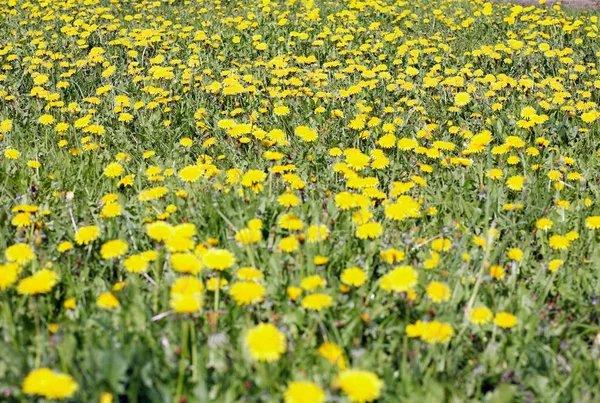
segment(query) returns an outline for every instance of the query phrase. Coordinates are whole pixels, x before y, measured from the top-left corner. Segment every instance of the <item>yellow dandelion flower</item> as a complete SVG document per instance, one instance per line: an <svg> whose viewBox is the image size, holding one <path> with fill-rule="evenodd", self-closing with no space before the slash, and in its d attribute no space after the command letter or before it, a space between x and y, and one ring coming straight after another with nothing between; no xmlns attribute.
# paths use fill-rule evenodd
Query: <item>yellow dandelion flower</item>
<svg viewBox="0 0 600 403"><path fill-rule="evenodd" d="M237 282L232 285L229 291L229 293L238 305L248 305L257 303L262 302L266 294L266 290L264 286L258 283L251 281L240 281L242 282Z"/></svg>
<svg viewBox="0 0 600 403"><path fill-rule="evenodd" d="M124 170L122 165L118 163L114 162L109 164L105 167L103 172L104 176L111 178L115 178L120 176Z"/></svg>
<svg viewBox="0 0 600 403"><path fill-rule="evenodd" d="M126 253L128 249L128 245L125 241L116 239L118 240L112 240L105 242L102 246L100 250L101 257L105 260L107 260L120 257Z"/></svg>
<svg viewBox="0 0 600 403"><path fill-rule="evenodd" d="M319 242L324 240L328 237L329 233L329 229L324 225L313 225L308 228L307 233L308 243L314 243Z"/></svg>
<svg viewBox="0 0 600 403"><path fill-rule="evenodd" d="M460 92L455 95L455 99L454 101L456 106L460 106L458 107L464 106L470 102L471 98L470 94L465 92Z"/></svg>
<svg viewBox="0 0 600 403"><path fill-rule="evenodd" d="M552 220L551 220L547 218L541 218L536 221L536 228L542 230L549 230L552 228L553 224Z"/></svg>
<svg viewBox="0 0 600 403"><path fill-rule="evenodd" d="M204 267L202 261L195 255L191 253L173 253L170 258L171 265L174 270L180 273L185 273L196 274L200 272Z"/></svg>
<svg viewBox="0 0 600 403"><path fill-rule="evenodd" d="M490 309L486 307L475 307L470 310L467 314L468 318L470 322L478 325L482 325L487 323L492 320L493 315Z"/></svg>
<svg viewBox="0 0 600 403"><path fill-rule="evenodd" d="M43 269L34 273L34 274L19 281L17 288L17 292L22 295L34 295L46 293L52 290L52 289L58 282L58 274L48 269Z"/></svg>
<svg viewBox="0 0 600 403"><path fill-rule="evenodd" d="M554 235L549 238L548 242L550 247L555 250L565 250L569 248L570 243L569 239L564 236L560 235Z"/></svg>
<svg viewBox="0 0 600 403"><path fill-rule="evenodd" d="M31 225L32 221L31 216L29 213L24 212L22 213L16 214L12 219L10 224L16 227L27 227Z"/></svg>
<svg viewBox="0 0 600 403"><path fill-rule="evenodd" d="M320 293L316 293L314 294L310 294L306 296L302 299L302 307L308 310L319 311L325 308L333 306L333 298L328 295Z"/></svg>
<svg viewBox="0 0 600 403"><path fill-rule="evenodd" d="M219 290L223 290L229 283L227 279L212 277L207 281L207 285L206 286L207 290L214 292L217 288L217 283L219 287Z"/></svg>
<svg viewBox="0 0 600 403"><path fill-rule="evenodd" d="M4 153L4 156L9 159L12 160L16 160L19 158L20 154L21 153L17 150L13 148L7 148Z"/></svg>
<svg viewBox="0 0 600 403"><path fill-rule="evenodd" d="M274 114L277 116L286 116L290 113L290 109L286 106L278 106L273 109Z"/></svg>
<svg viewBox="0 0 600 403"><path fill-rule="evenodd" d="M426 292L428 297L435 303L439 303L450 300L450 288L445 284L437 281L433 281L428 284L426 288Z"/></svg>
<svg viewBox="0 0 600 403"><path fill-rule="evenodd" d="M380 252L380 256L383 261L389 264L398 263L405 259L405 253L402 251L394 249L387 249L389 250L384 250Z"/></svg>
<svg viewBox="0 0 600 403"><path fill-rule="evenodd" d="M181 180L185 182L190 182L192 183L197 181L201 177L203 173L203 169L196 165L191 165L185 167L179 171L178 175Z"/></svg>
<svg viewBox="0 0 600 403"><path fill-rule="evenodd" d="M341 372L337 380L342 391L347 395L351 402L363 403L375 401L380 397L384 384L374 372L357 369L346 369Z"/></svg>
<svg viewBox="0 0 600 403"><path fill-rule="evenodd" d="M85 226L79 228L75 235L75 240L78 245L87 245L95 240L99 238L100 232L100 228L96 226Z"/></svg>
<svg viewBox="0 0 600 403"><path fill-rule="evenodd" d="M251 357L256 361L271 362L279 360L284 353L286 352L287 342L285 334L281 333L273 324L267 323L262 323L247 331L245 338L245 344Z"/></svg>
<svg viewBox="0 0 600 403"><path fill-rule="evenodd" d="M52 399L61 400L73 397L78 388L78 385L70 375L54 372L47 368L38 368L29 373L22 384L23 393L30 395L37 395L42 396L48 399Z"/></svg>
<svg viewBox="0 0 600 403"><path fill-rule="evenodd" d="M502 328L507 329L511 328L517 325L517 318L513 315L509 313L505 312L500 312L495 315L494 319L494 323L498 326Z"/></svg>
<svg viewBox="0 0 600 403"><path fill-rule="evenodd" d="M243 245L248 245L253 244L259 242L262 238L262 233L259 229L243 228L236 233L234 237L237 241Z"/></svg>
<svg viewBox="0 0 600 403"><path fill-rule="evenodd" d="M277 200L280 205L284 207L294 207L299 205L302 203L300 199L295 195L290 193L286 193L284 194L279 196Z"/></svg>
<svg viewBox="0 0 600 403"><path fill-rule="evenodd" d="M548 265L548 269L550 272L554 272L558 270L559 268L563 266L564 262L563 260L559 259L554 259L550 261Z"/></svg>
<svg viewBox="0 0 600 403"><path fill-rule="evenodd" d="M512 248L508 251L508 255L509 259L516 261L518 261L522 260L524 254L522 253L524 252L517 248Z"/></svg>
<svg viewBox="0 0 600 403"><path fill-rule="evenodd" d="M154 240L159 241L164 241L170 238L174 235L174 231L173 226L165 222L161 221L157 221L146 225L146 234Z"/></svg>
<svg viewBox="0 0 600 403"><path fill-rule="evenodd" d="M382 277L380 283L380 288L386 291L401 292L406 292L416 286L418 279L418 273L410 266L401 266L394 269Z"/></svg>
<svg viewBox="0 0 600 403"><path fill-rule="evenodd" d="M9 263L7 264L0 265L0 290L4 290L12 286L16 282L21 271L21 267L16 263Z"/></svg>
<svg viewBox="0 0 600 403"><path fill-rule="evenodd" d="M326 282L324 278L318 275L313 275L306 277L301 280L300 287L307 291L312 291L320 287L326 287Z"/></svg>
<svg viewBox="0 0 600 403"><path fill-rule="evenodd" d="M520 176L511 176L506 182L507 187L512 190L515 191L520 191L523 189L523 185L525 180L525 178Z"/></svg>
<svg viewBox="0 0 600 403"><path fill-rule="evenodd" d="M299 137L305 142L311 142L315 141L318 137L317 131L313 130L306 126L300 126L295 129L295 135Z"/></svg>
<svg viewBox="0 0 600 403"><path fill-rule="evenodd" d="M65 309L74 310L76 307L76 302L75 298L68 298L68 299L64 301L63 306Z"/></svg>
<svg viewBox="0 0 600 403"><path fill-rule="evenodd" d="M383 227L380 223L376 222L368 222L357 227L355 235L360 239L377 239L382 235L383 231Z"/></svg>
<svg viewBox="0 0 600 403"><path fill-rule="evenodd" d="M207 267L214 270L222 271L231 267L235 264L236 260L234 255L229 251L225 249L209 249L202 257L203 264Z"/></svg>
<svg viewBox="0 0 600 403"><path fill-rule="evenodd" d="M113 218L121 215L122 210L120 204L115 202L111 202L104 205L101 211L101 217L106 218Z"/></svg>
<svg viewBox="0 0 600 403"><path fill-rule="evenodd" d="M497 280L500 280L505 277L505 271L501 266L497 265L493 265L489 268L489 272L490 276Z"/></svg>
<svg viewBox="0 0 600 403"><path fill-rule="evenodd" d="M123 261L123 265L128 272L135 273L143 272L147 270L149 261L140 254L136 254L138 255L133 255L127 258Z"/></svg>
<svg viewBox="0 0 600 403"><path fill-rule="evenodd" d="M170 292L170 301L168 305L178 313L193 313L199 311L203 305L202 293L204 289L204 286L201 281L196 278L189 276L177 278L171 287Z"/></svg>
<svg viewBox="0 0 600 403"><path fill-rule="evenodd" d="M280 240L278 244L278 248L282 251L287 253L291 253L299 249L299 244L298 240L295 236L291 236L285 237Z"/></svg>
<svg viewBox="0 0 600 403"><path fill-rule="evenodd" d="M593 230L600 229L600 216L591 216L586 218L585 222L586 228Z"/></svg>
<svg viewBox="0 0 600 403"><path fill-rule="evenodd" d="M117 308L121 305L115 295L110 292L104 292L99 295L96 301L96 305L101 308L106 309L113 309Z"/></svg>
<svg viewBox="0 0 600 403"><path fill-rule="evenodd" d="M264 279L264 276L263 272L253 267L241 267L236 273L236 277L241 280L254 281L256 281Z"/></svg>
<svg viewBox="0 0 600 403"><path fill-rule="evenodd" d="M364 270L358 267L350 267L352 268L347 268L342 272L341 277L341 282L346 285L350 286L361 287L366 282L367 276Z"/></svg>
<svg viewBox="0 0 600 403"><path fill-rule="evenodd" d="M433 321L425 324L422 328L422 332L420 336L421 340L429 344L444 343L448 343L455 334L454 330L450 324L437 321Z"/></svg>
<svg viewBox="0 0 600 403"><path fill-rule="evenodd" d="M318 354L323 357L327 359L331 364L336 365L342 370L346 369L347 365L344 355L343 351L340 346L332 342L324 342L318 349Z"/></svg>
<svg viewBox="0 0 600 403"><path fill-rule="evenodd" d="M286 289L286 292L291 301L296 301L298 297L302 294L302 289L298 287L291 286Z"/></svg>
<svg viewBox="0 0 600 403"><path fill-rule="evenodd" d="M326 399L326 394L316 383L307 381L294 381L289 383L283 395L284 397L284 403L324 403Z"/></svg>
<svg viewBox="0 0 600 403"><path fill-rule="evenodd" d="M385 208L385 212L386 218L398 221L402 221L408 218L417 218L421 215L420 211L420 207L419 203L413 200L410 196L403 195L398 198L396 202L392 204L388 204Z"/></svg>
<svg viewBox="0 0 600 403"><path fill-rule="evenodd" d="M14 262L20 265L24 265L30 262L35 258L35 254L32 248L28 245L24 243L20 243L9 246L6 250L5 255L6 259L10 262Z"/></svg>

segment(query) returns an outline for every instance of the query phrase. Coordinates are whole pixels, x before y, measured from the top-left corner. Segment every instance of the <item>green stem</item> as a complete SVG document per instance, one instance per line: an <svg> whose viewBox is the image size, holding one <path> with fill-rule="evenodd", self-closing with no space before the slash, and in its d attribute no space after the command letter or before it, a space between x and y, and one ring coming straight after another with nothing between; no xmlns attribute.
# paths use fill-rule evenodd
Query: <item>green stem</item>
<svg viewBox="0 0 600 403"><path fill-rule="evenodd" d="M269 169L269 186L268 197L271 198L272 194L273 175L272 169Z"/></svg>
<svg viewBox="0 0 600 403"><path fill-rule="evenodd" d="M16 336L16 331L14 323L12 316L12 313L9 304L7 300L5 300L3 306L4 314L9 334L13 342L14 349L18 352L19 348Z"/></svg>
<svg viewBox="0 0 600 403"><path fill-rule="evenodd" d="M182 343L180 355L179 370L177 388L175 397L174 402L179 402L182 394L183 388L185 368L187 358L188 340L188 320L182 320L182 326L181 330L182 338Z"/></svg>
<svg viewBox="0 0 600 403"><path fill-rule="evenodd" d="M254 256L254 254L250 245L251 244L247 244L246 246L246 250L250 263L252 267L256 268Z"/></svg>
<svg viewBox="0 0 600 403"><path fill-rule="evenodd" d="M428 345L427 352L427 354L424 360L423 362L422 360L421 374L424 375L430 364L432 360L433 354L435 349L435 345Z"/></svg>
<svg viewBox="0 0 600 403"><path fill-rule="evenodd" d="M470 298L467 305L466 314L468 315L472 308L475 302L476 297L480 286L483 279L487 261L489 257L493 239L493 234L495 226L495 223L493 222L488 231L488 235L485 246L486 246L484 255L479 272L478 271L476 282L474 287ZM456 339L459 340L466 330L468 322L465 316L465 320L463 321L463 325Z"/></svg>
<svg viewBox="0 0 600 403"><path fill-rule="evenodd" d="M154 312L158 312L159 295L160 287L160 275L162 262L162 258L159 256L160 257L156 259L156 263L154 265L154 275L156 284L153 295L153 304Z"/></svg>
<svg viewBox="0 0 600 403"><path fill-rule="evenodd" d="M29 228L29 239L28 239L32 247L35 247L34 242L33 236L34 234L34 224L31 224ZM35 266L33 271L34 273L35 271ZM37 256L35 260L34 258L34 262L37 258Z"/></svg>
<svg viewBox="0 0 600 403"><path fill-rule="evenodd" d="M484 255L479 272L478 271L477 279L467 306L467 313L470 311L474 304L478 291L484 276L484 272L487 265L487 261L489 257L493 239L493 231L495 226L493 222L488 232L488 236L486 242L486 246Z"/></svg>
<svg viewBox="0 0 600 403"><path fill-rule="evenodd" d="M35 364L35 368L39 368L41 363L41 354L42 346L41 339L40 322L38 308L38 300L36 299L34 303L34 315L36 338L36 345Z"/></svg>
<svg viewBox="0 0 600 403"><path fill-rule="evenodd" d="M512 262L513 268L511 276L511 285L510 298L512 299L514 296L516 292L517 288L517 278L519 274L519 263L517 262Z"/></svg>
<svg viewBox="0 0 600 403"><path fill-rule="evenodd" d="M256 367L258 371L260 374L260 378L261 388L269 387L269 390L272 390L272 383L273 377L269 372L269 368L267 367L267 363L256 363Z"/></svg>
<svg viewBox="0 0 600 403"><path fill-rule="evenodd" d="M196 333L196 328L191 318L188 325L191 331L191 344L190 349L191 347L192 363L192 380L194 384L198 381L198 360L197 356Z"/></svg>
<svg viewBox="0 0 600 403"><path fill-rule="evenodd" d="M548 295L551 289L557 275L559 269L553 272L551 277L549 280L542 297L539 301L541 305L542 306L543 306Z"/></svg>
<svg viewBox="0 0 600 403"><path fill-rule="evenodd" d="M215 315L218 315L219 306L220 288L220 275L217 275L216 280L215 298L214 303L214 311Z"/></svg>
<svg viewBox="0 0 600 403"><path fill-rule="evenodd" d="M336 339L337 344L341 346L343 345L342 337L341 336L339 330L336 325L336 321L335 321L332 313L329 309L327 312L327 316L329 316L329 318L331 325L332 330L334 335Z"/></svg>

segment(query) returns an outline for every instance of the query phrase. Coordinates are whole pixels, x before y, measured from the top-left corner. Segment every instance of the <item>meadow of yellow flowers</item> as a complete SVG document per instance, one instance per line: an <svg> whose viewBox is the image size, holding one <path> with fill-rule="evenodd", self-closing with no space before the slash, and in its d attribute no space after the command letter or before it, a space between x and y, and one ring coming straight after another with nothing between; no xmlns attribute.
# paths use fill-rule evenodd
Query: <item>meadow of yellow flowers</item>
<svg viewBox="0 0 600 403"><path fill-rule="evenodd" d="M0 0L0 401L149 402L464 402L591 402L600 400L600 201L600 95L598 10L565 10L558 4L519 5L471 0L406 1L402 0Z"/></svg>

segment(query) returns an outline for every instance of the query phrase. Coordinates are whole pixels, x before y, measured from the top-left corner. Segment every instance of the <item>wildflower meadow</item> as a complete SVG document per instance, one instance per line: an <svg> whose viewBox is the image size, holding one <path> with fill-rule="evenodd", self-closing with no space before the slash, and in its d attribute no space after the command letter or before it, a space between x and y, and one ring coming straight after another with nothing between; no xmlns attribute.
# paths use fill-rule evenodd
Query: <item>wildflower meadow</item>
<svg viewBox="0 0 600 403"><path fill-rule="evenodd" d="M0 0L0 402L274 402L297 403L350 402L600 402L600 69L599 10L544 3L516 4L478 0L54 0Z"/></svg>

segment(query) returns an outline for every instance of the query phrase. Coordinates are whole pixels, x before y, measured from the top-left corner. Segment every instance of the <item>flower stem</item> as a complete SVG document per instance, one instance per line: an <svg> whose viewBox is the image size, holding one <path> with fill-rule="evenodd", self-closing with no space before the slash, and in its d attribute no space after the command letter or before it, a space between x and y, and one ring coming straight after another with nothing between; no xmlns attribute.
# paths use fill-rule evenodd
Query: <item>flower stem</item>
<svg viewBox="0 0 600 403"><path fill-rule="evenodd" d="M187 358L188 324L188 320L182 320L182 326L181 330L182 338L182 343L180 355L179 370L177 387L174 402L179 402L182 394L183 388L185 368Z"/></svg>
<svg viewBox="0 0 600 403"><path fill-rule="evenodd" d="M36 338L36 345L35 364L35 368L39 368L41 363L41 353L42 347L41 338L40 323L38 305L38 300L36 299L34 303L34 315Z"/></svg>
<svg viewBox="0 0 600 403"><path fill-rule="evenodd" d="M154 288L153 298L154 312L158 312L159 297L160 285L160 278L162 262L162 258L159 256L154 265L154 279L156 283L155 290Z"/></svg>
<svg viewBox="0 0 600 403"><path fill-rule="evenodd" d="M188 325L190 328L191 342L190 349L191 347L192 365L192 382L195 383L198 381L198 361L197 357L196 334L196 328L192 320L190 318Z"/></svg>
<svg viewBox="0 0 600 403"><path fill-rule="evenodd" d="M4 315L9 334L12 340L15 351L19 352L19 347L17 342L16 333L14 322L12 317L12 313L9 304L7 300L5 300L3 306Z"/></svg>
<svg viewBox="0 0 600 403"><path fill-rule="evenodd" d="M220 276L218 275L217 274L216 281L215 297L214 304L214 310L215 314L218 314L219 307L220 287Z"/></svg>
<svg viewBox="0 0 600 403"><path fill-rule="evenodd" d="M254 256L254 254L251 246L249 245L250 244L246 245L246 250L251 266L256 268Z"/></svg>
<svg viewBox="0 0 600 403"><path fill-rule="evenodd" d="M470 298L467 305L467 312L473 307L479 288L484 276L485 270L487 267L488 263L487 261L490 255L491 244L493 240L493 232L495 227L495 223L493 223L488 231L488 236L486 242L486 247L480 269L477 275L477 279Z"/></svg>

